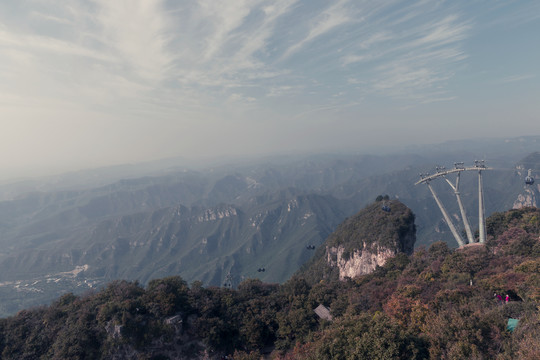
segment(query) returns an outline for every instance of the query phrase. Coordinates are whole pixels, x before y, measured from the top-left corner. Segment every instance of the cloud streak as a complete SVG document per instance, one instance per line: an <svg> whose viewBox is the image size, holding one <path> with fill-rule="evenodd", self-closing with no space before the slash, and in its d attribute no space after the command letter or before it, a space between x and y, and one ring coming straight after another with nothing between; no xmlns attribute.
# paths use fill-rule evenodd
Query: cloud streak
<svg viewBox="0 0 540 360"><path fill-rule="evenodd" d="M532 79L536 77L538 75L532 74L525 74L521 75L514 75L503 78L498 80L497 82L503 84L518 82L519 82Z"/></svg>
<svg viewBox="0 0 540 360"><path fill-rule="evenodd" d="M436 101L440 99L450 100L455 98L450 96L441 97L446 93L443 86L447 80L451 78L456 70L456 64L465 60L468 56L461 47L461 43L468 37L471 27L468 21L462 19L456 14L449 15L444 13L435 15L427 22L418 21L431 12L429 8L421 12L415 7L410 9L406 16L408 25L404 31L399 27L403 25L403 17L393 24L385 33L376 33L360 44L356 54L349 54L342 57L342 64L346 66L360 62L369 62L373 64L371 68L372 74L370 81L372 91L379 94L395 98L424 103Z"/></svg>
<svg viewBox="0 0 540 360"><path fill-rule="evenodd" d="M48 35L39 35L16 28L0 27L0 47L25 54L34 61L33 67L50 72L46 61L54 62L57 56L69 57L81 69L77 75L86 86L97 86L95 90L80 90L88 94L99 94L99 84L85 75L90 74L116 93L115 98L125 93L127 98L145 97L152 103L152 97L177 92L181 96L202 94L203 99L222 97L226 102L230 95L245 92L245 98L275 97L284 92L274 89L305 88L314 80L320 83L317 75L304 71L298 61L319 47L326 71L339 77L344 68L363 66L363 71L371 73L361 80L372 85L368 90L383 96L419 98L428 95L430 86L440 86L455 70L451 64L463 61L467 56L459 46L467 37L470 26L459 14L442 12L432 6L424 8L414 5L396 8L394 3L376 6L344 0L320 7L310 7L308 16L300 16L301 21L294 22L299 13L307 11L306 4L300 4L297 0L253 1L242 0L219 3L207 0L175 3L176 8L170 8L163 1L119 1L93 0L90 7L79 1L70 1L67 11L51 4L47 12L29 9L28 16L63 26L64 31ZM40 64L35 57L45 56L45 64ZM346 85L351 76L344 76L342 81ZM73 87L59 81L56 85ZM422 21L426 16L430 18L429 22ZM277 41L286 34L285 41ZM254 94L252 88L261 89ZM322 46L319 39L326 39Z"/></svg>
<svg viewBox="0 0 540 360"><path fill-rule="evenodd" d="M282 54L281 59L285 59L301 49L308 44L318 38L350 22L354 21L354 18L350 12L347 0L340 0L327 8L317 15L310 21L309 21L307 34L298 42L291 46Z"/></svg>

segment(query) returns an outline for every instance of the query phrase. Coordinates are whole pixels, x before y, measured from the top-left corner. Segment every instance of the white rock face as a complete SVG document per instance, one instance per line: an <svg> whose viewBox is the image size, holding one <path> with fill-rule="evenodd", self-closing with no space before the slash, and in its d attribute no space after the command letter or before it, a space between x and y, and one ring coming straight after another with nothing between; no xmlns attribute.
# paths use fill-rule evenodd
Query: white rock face
<svg viewBox="0 0 540 360"><path fill-rule="evenodd" d="M222 218L237 216L237 212L235 208L229 207L228 208L222 209L221 210L207 209L202 216L197 217L198 222L203 222L214 221L218 219L224 219Z"/></svg>
<svg viewBox="0 0 540 360"><path fill-rule="evenodd" d="M518 209L524 207L537 207L537 202L536 198L535 189L525 189L524 193L518 195L518 197L515 201L514 200L513 209Z"/></svg>
<svg viewBox="0 0 540 360"><path fill-rule="evenodd" d="M388 259L395 256L396 252L390 249L376 246L373 248L368 248L364 242L362 251L355 250L348 259L343 259L344 247L342 246L327 248L327 262L332 266L338 267L340 281L348 277L352 278L373 272L377 266L381 266L385 264Z"/></svg>

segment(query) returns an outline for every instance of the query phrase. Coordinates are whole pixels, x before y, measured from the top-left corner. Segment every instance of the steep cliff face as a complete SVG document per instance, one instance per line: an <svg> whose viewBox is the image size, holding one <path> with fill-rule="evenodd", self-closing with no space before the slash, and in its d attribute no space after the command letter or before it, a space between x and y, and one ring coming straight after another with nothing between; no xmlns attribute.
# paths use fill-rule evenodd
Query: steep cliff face
<svg viewBox="0 0 540 360"><path fill-rule="evenodd" d="M317 249L316 253L312 259L302 267L298 274L305 278L308 282L313 284L317 283L322 279L340 279L351 278L370 273L400 252L412 255L416 238L415 216L411 210L398 200L379 201L369 205L355 215L348 218L338 226L334 232L328 237L324 245Z"/></svg>
<svg viewBox="0 0 540 360"><path fill-rule="evenodd" d="M329 266L338 270L339 277L342 281L347 277L353 278L360 275L371 273L378 266L384 265L387 260L401 251L411 255L416 238L416 231L413 212L399 201L390 201L388 202L377 202L367 207L338 226L335 232L329 237L326 247L325 260Z"/></svg>
<svg viewBox="0 0 540 360"><path fill-rule="evenodd" d="M514 201L513 205L513 209L519 209L525 207L538 207L537 202L537 198L536 194L540 191L540 189L529 188L525 188L522 193L518 194L518 198Z"/></svg>
<svg viewBox="0 0 540 360"><path fill-rule="evenodd" d="M389 249L376 247L375 249L367 249L365 248L361 251L354 250L352 256L346 260L343 256L345 249L342 245L338 247L327 248L327 261L330 266L338 268L339 274L339 279L343 280L347 277L353 278L360 275L371 273L378 266L384 265L387 260L395 255L395 252Z"/></svg>

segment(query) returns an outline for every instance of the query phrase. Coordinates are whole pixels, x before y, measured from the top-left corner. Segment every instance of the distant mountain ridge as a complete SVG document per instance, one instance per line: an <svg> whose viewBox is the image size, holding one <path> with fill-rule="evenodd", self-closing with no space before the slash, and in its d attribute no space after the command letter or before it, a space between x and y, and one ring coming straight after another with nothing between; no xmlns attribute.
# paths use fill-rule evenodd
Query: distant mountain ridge
<svg viewBox="0 0 540 360"><path fill-rule="evenodd" d="M159 255L163 248L167 249L166 256L171 257L171 263L184 263L183 257L190 258L198 252L209 255L202 263L199 258L194 264L204 264L211 259L232 256L232 251L241 247L246 254L257 252L263 247L267 253L272 247L288 244L283 240L294 235L306 237L304 241L321 242L344 215L339 210L338 202L329 196L313 195L299 195L290 197L285 201L279 199L259 205L256 198L251 201L255 204L245 209L237 206L224 204L212 207L195 206L191 207L179 206L110 218L98 222L84 230L76 230L62 238L60 233L56 233L55 247L44 237L33 239L34 252L42 258L58 258L52 262L62 270L74 264L91 264L91 268L100 260L109 270L104 271L110 280L117 277L136 278L146 282L151 276L151 272L130 272L140 264L119 266L118 261L124 257L131 262L141 257L141 262ZM46 268L35 268L34 264L47 267L47 261L32 261L33 251L27 248L17 262L3 262L7 267L16 273L19 266L32 272L46 271ZM120 250L130 250L125 256ZM208 276L203 276L200 280L209 280ZM174 266L173 273L178 270L178 266ZM58 244L63 251L57 252ZM182 267L189 275L191 271ZM134 253L142 253L133 257Z"/></svg>
<svg viewBox="0 0 540 360"><path fill-rule="evenodd" d="M297 191L290 189L283 193L254 197L245 208L237 205L223 204L210 207L196 206L186 207L182 205L104 219L71 231L44 234L27 241L27 246L11 256L4 256L0 265L3 269L2 281L10 283L28 279L18 290L32 294L38 289L38 293L47 293L48 281L37 281L39 274L72 272L76 267L85 266L73 280L74 286L81 288L81 282L87 283L87 288L98 286L114 279L138 280L145 283L151 279L180 274L188 281L200 280L209 285L222 285L227 273L231 272L235 285L249 277L257 277L278 283L289 277L312 255L304 246L308 244L319 245L345 216L339 201L330 196L312 194L294 195ZM265 267L265 273L256 272L259 267Z"/></svg>

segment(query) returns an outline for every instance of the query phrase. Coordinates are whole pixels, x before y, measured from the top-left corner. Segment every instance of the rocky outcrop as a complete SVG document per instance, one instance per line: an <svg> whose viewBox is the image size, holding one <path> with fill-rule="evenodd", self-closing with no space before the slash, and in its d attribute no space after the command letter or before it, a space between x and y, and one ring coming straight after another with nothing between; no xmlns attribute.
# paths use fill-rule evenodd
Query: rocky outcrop
<svg viewBox="0 0 540 360"><path fill-rule="evenodd" d="M346 259L343 255L346 249L342 246L327 248L327 260L330 266L337 267L339 271L339 279L343 280L348 277L353 278L361 275L368 274L375 270L376 267L384 265L388 259L396 255L396 252L388 248L376 247L373 249L368 249L364 246L362 250L354 250L351 256Z"/></svg>
<svg viewBox="0 0 540 360"><path fill-rule="evenodd" d="M399 201L393 200L381 206L381 202L374 203L342 223L330 237L327 243L325 255L327 265L338 270L340 280L347 278L352 278L370 273L375 270L377 266L383 266L389 258L393 257L398 253L403 252L409 254L413 252L416 235L413 212Z"/></svg>
<svg viewBox="0 0 540 360"><path fill-rule="evenodd" d="M517 199L514 201L513 205L513 209L519 209L525 207L537 207L536 192L534 189L526 189L525 188L524 193L518 195Z"/></svg>

